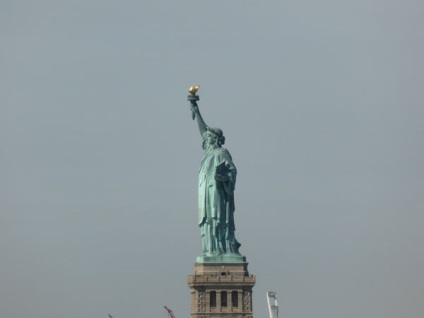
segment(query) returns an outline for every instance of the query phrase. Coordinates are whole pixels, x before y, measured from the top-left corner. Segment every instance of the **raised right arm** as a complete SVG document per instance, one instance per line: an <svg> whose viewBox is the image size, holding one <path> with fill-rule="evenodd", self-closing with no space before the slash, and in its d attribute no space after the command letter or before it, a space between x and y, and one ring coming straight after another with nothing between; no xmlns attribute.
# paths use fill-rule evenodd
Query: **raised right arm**
<svg viewBox="0 0 424 318"><path fill-rule="evenodd" d="M203 138L203 134L207 131L208 127L204 121L200 113L198 106L196 102L192 102L191 108L193 112L196 116L199 130L200 133L202 138Z"/></svg>

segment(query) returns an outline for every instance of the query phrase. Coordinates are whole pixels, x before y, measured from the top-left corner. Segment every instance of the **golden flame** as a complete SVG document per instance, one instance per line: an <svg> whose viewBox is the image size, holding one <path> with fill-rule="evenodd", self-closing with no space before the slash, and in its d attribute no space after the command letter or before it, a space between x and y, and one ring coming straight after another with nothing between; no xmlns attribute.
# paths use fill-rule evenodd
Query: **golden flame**
<svg viewBox="0 0 424 318"><path fill-rule="evenodd" d="M189 92L192 94L195 94L198 90L200 88L199 84L198 86L192 86L189 88Z"/></svg>

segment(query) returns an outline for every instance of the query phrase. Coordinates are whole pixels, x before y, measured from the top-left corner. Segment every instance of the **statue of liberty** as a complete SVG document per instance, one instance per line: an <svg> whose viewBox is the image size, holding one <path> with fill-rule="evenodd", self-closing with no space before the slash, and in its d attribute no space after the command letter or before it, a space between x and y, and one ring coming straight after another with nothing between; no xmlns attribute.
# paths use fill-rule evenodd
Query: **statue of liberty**
<svg viewBox="0 0 424 318"><path fill-rule="evenodd" d="M204 156L201 162L199 173L198 205L199 211L199 226L201 230L202 246L202 256L213 256L225 254L239 254L240 243L235 239L235 233L234 213L235 209L234 200L234 194L237 171L230 154L225 148L222 148L225 142L225 138L221 129L209 127L203 120L196 102L199 98L195 93L199 87L193 87L188 91L192 94L187 97L191 104L193 119L197 118L198 127L202 138L202 147L204 151Z"/></svg>

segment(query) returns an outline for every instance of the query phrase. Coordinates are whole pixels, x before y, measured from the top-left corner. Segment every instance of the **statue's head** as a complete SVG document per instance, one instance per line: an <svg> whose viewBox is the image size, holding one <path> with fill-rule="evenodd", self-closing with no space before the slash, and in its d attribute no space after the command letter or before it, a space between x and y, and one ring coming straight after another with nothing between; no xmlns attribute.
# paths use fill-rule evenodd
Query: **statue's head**
<svg viewBox="0 0 424 318"><path fill-rule="evenodd" d="M215 128L207 127L207 132L206 130L205 135L204 142L209 145L210 144L214 144L220 147L225 143L225 138L221 129L217 128ZM204 145L204 148L206 148L206 145Z"/></svg>

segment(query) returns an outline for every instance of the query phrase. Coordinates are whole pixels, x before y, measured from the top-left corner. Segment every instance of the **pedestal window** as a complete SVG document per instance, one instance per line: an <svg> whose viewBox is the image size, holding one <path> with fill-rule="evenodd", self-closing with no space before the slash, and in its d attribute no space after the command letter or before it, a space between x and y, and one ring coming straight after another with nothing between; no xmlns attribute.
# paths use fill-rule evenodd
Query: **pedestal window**
<svg viewBox="0 0 424 318"><path fill-rule="evenodd" d="M221 307L227 307L227 293L226 291L222 291L221 294Z"/></svg>
<svg viewBox="0 0 424 318"><path fill-rule="evenodd" d="M231 300L232 298L232 307L238 307L238 292L236 291L232 291Z"/></svg>
<svg viewBox="0 0 424 318"><path fill-rule="evenodd" d="M215 291L211 291L210 294L210 307L216 307L216 293Z"/></svg>

